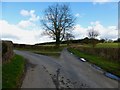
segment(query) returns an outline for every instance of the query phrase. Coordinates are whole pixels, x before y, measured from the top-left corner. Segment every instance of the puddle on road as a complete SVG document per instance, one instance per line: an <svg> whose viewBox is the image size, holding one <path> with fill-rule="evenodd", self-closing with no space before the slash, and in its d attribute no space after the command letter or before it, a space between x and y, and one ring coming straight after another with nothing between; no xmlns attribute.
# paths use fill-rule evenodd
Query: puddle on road
<svg viewBox="0 0 120 90"><path fill-rule="evenodd" d="M102 71L104 70L99 67L93 64L90 66L92 66L96 69Z"/></svg>
<svg viewBox="0 0 120 90"><path fill-rule="evenodd" d="M117 76L108 72L106 72L101 68L93 64L91 65L96 69L100 71L102 71L102 72L106 77L116 80L120 81L120 77Z"/></svg>
<svg viewBox="0 0 120 90"><path fill-rule="evenodd" d="M105 73L104 74L104 75L112 79L114 79L120 81L120 77L117 76L113 74L107 72Z"/></svg>

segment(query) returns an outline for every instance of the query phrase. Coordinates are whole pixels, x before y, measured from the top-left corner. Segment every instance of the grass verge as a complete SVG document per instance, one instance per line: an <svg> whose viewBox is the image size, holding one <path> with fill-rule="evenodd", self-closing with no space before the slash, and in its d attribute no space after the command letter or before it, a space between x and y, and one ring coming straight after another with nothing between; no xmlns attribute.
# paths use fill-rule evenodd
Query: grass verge
<svg viewBox="0 0 120 90"><path fill-rule="evenodd" d="M95 48L119 48L120 47L120 43L100 43L96 44ZM83 47L92 48L92 45L90 44L84 44L78 43L80 44L73 44L73 47L78 47L82 48Z"/></svg>
<svg viewBox="0 0 120 90"><path fill-rule="evenodd" d="M44 55L50 56L56 58L58 58L60 56L60 52L52 52L48 51L44 52L38 51L33 51L34 53Z"/></svg>
<svg viewBox="0 0 120 90"><path fill-rule="evenodd" d="M106 71L116 75L120 77L120 64L117 62L113 62L101 57L89 54L81 52L76 49L72 48L67 49L74 54L79 57L83 57L84 58L91 63L92 63L100 67Z"/></svg>
<svg viewBox="0 0 120 90"><path fill-rule="evenodd" d="M23 57L20 56L15 54L11 61L12 62L9 62L5 64L2 65L2 88L18 88L20 84L21 78L23 74L25 66L24 68L25 64L25 62Z"/></svg>
<svg viewBox="0 0 120 90"><path fill-rule="evenodd" d="M40 46L34 47L36 46L29 48L21 48L23 47L16 48L14 49L20 50L24 50L28 51L39 54L50 56L56 58L58 58L60 56L60 52L63 50L64 46L60 46L59 48L55 48L54 46L49 46L45 45L47 46ZM37 47L38 47L38 48L37 49Z"/></svg>

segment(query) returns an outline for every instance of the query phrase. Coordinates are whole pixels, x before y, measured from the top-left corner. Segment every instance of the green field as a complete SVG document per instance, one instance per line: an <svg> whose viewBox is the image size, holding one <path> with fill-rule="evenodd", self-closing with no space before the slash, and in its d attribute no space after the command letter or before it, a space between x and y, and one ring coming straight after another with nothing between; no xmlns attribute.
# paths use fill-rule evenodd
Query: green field
<svg viewBox="0 0 120 90"><path fill-rule="evenodd" d="M18 55L16 55L12 58L11 62L9 62L5 64L2 65L2 88L16 88L20 85L21 81L22 80L20 80L23 74L24 70L25 66L24 68L25 64L24 58Z"/></svg>
<svg viewBox="0 0 120 90"><path fill-rule="evenodd" d="M104 58L97 56L85 53L78 51L77 49L69 48L68 50L74 54L79 57L84 58L89 61L89 62L94 64L100 67L106 71L110 72L120 77L120 64L117 62L110 61Z"/></svg>
<svg viewBox="0 0 120 90"><path fill-rule="evenodd" d="M98 48L118 48L120 44L120 43L99 43L95 46Z"/></svg>
<svg viewBox="0 0 120 90"><path fill-rule="evenodd" d="M120 47L120 43L100 43L96 44L95 48L116 48ZM73 46L80 47L87 47L92 48L92 45L90 44L82 44L78 43L80 44L73 44Z"/></svg>

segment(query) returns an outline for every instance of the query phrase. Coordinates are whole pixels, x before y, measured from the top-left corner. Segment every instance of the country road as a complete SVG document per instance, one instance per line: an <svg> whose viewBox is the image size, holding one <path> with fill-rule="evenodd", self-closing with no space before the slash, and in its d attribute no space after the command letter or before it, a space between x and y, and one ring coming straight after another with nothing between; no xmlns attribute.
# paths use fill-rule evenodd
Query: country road
<svg viewBox="0 0 120 90"><path fill-rule="evenodd" d="M55 87L64 88L118 88L118 82L107 77L103 75L103 74L101 71L97 70L93 67L92 67L90 63L86 62L83 62L77 59L74 55L70 53L65 49L61 52L61 55L58 59L43 55L37 54L27 51L22 51L14 50L15 53L20 55L24 57L30 63L30 67L28 69L26 73L26 75L23 81L21 88L57 88Z"/></svg>

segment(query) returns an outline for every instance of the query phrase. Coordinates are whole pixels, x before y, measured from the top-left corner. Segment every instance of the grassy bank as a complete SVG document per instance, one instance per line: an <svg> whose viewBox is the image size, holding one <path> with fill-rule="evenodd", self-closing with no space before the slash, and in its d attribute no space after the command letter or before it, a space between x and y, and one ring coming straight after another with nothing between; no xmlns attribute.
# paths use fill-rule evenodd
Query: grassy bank
<svg viewBox="0 0 120 90"><path fill-rule="evenodd" d="M62 51L65 46L63 46L63 45L58 48L56 48L52 45L53 46L49 45L40 45L42 46L37 46L29 47L25 46L27 47L18 47L14 49L20 50L24 50L33 52L39 54L50 56L57 58L60 56L60 52Z"/></svg>
<svg viewBox="0 0 120 90"><path fill-rule="evenodd" d="M100 43L96 44L95 48L116 48L120 47L120 43ZM92 45L90 44L84 44L78 43L80 44L73 44L73 48L74 46L77 47L83 47L92 48Z"/></svg>
<svg viewBox="0 0 120 90"><path fill-rule="evenodd" d="M120 43L98 43L96 46L96 48L118 48L118 47L120 44Z"/></svg>
<svg viewBox="0 0 120 90"><path fill-rule="evenodd" d="M56 52L44 51L40 52L42 51L33 51L34 53L44 55L50 56L56 58L58 58L60 56L60 52Z"/></svg>
<svg viewBox="0 0 120 90"><path fill-rule="evenodd" d="M106 59L99 56L97 56L85 53L78 51L77 49L69 48L68 50L74 54L79 57L82 57L89 61L89 62L94 64L100 67L106 71L107 71L116 75L120 77L120 64L116 62L110 61Z"/></svg>
<svg viewBox="0 0 120 90"><path fill-rule="evenodd" d="M14 55L14 56L11 61L12 62L7 63L2 65L2 88L17 88L20 84L20 80L23 74L24 70L25 63L24 58L18 55Z"/></svg>

